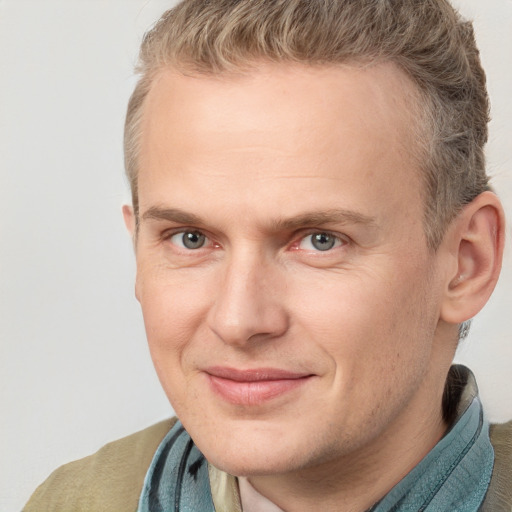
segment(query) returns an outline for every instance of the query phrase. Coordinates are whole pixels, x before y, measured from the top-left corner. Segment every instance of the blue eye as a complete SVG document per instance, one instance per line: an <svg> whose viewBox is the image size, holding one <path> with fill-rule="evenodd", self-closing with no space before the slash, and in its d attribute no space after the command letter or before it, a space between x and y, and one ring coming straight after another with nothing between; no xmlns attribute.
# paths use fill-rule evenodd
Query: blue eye
<svg viewBox="0 0 512 512"><path fill-rule="evenodd" d="M202 248L205 244L207 239L205 235L200 232L196 231L185 231L177 233L170 237L170 241L175 245L182 248L191 250L198 249Z"/></svg>
<svg viewBox="0 0 512 512"><path fill-rule="evenodd" d="M309 235L305 237L300 241L299 248L306 250L311 250L324 252L339 246L341 246L342 242L339 237L333 235L327 232L318 232Z"/></svg>

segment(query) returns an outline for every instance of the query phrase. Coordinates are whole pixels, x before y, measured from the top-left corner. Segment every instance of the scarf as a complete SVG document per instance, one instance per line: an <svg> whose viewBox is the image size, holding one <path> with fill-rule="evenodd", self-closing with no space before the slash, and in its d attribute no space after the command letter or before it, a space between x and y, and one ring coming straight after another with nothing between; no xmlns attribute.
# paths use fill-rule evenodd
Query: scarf
<svg viewBox="0 0 512 512"><path fill-rule="evenodd" d="M412 471L407 475L378 503L371 508L369 512L477 512L485 497L491 478L494 462L494 452L490 442L488 425L484 418L480 400L476 396L468 408L453 427Z"/></svg>

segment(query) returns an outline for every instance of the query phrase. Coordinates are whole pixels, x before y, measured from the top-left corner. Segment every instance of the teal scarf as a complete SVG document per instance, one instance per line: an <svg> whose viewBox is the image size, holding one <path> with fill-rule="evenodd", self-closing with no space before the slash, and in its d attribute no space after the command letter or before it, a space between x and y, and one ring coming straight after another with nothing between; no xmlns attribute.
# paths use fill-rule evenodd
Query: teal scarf
<svg viewBox="0 0 512 512"><path fill-rule="evenodd" d="M485 496L491 477L494 461L494 454L488 433L488 425L484 418L480 401L476 395L452 428L414 469L368 512L477 512ZM178 421L158 447L146 477L139 503L138 512L215 512L210 487L207 461Z"/></svg>
<svg viewBox="0 0 512 512"><path fill-rule="evenodd" d="M377 504L368 512L477 512L482 504L490 482L494 463L494 452L490 442L488 425L484 418L480 401L476 396L468 408L453 427L412 471L403 479Z"/></svg>
<svg viewBox="0 0 512 512"><path fill-rule="evenodd" d="M159 445L146 476L139 503L138 512L215 512L210 488L207 461L199 451L179 421L178 421L169 432Z"/></svg>

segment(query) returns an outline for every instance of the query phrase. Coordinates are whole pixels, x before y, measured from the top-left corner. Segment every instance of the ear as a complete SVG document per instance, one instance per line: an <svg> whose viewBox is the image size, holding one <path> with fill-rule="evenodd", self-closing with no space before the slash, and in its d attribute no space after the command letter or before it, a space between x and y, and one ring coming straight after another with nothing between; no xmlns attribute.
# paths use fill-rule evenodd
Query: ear
<svg viewBox="0 0 512 512"><path fill-rule="evenodd" d="M132 238L134 238L135 232L135 216L133 211L133 207L129 205L123 205L122 210L125 225Z"/></svg>
<svg viewBox="0 0 512 512"><path fill-rule="evenodd" d="M133 211L133 207L129 205L123 205L122 210L125 225L132 238L133 245L136 250L136 224L135 215ZM139 301L139 295L138 282L139 284L138 275L138 271L137 276L135 282L135 296Z"/></svg>
<svg viewBox="0 0 512 512"><path fill-rule="evenodd" d="M470 319L478 313L488 300L496 285L501 268L504 245L505 223L503 209L497 196L491 192L484 192L467 205L451 224L446 234L442 245L448 246L452 265L447 265L448 271L441 310L441 318L450 324L459 324Z"/></svg>

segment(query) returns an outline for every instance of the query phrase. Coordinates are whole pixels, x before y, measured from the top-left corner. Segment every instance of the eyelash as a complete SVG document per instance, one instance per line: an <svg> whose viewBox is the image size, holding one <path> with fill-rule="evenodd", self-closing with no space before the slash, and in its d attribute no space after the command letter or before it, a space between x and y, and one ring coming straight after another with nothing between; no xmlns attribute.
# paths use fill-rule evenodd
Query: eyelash
<svg viewBox="0 0 512 512"><path fill-rule="evenodd" d="M310 237L322 235L332 238L334 245L328 248L324 251L317 248L316 249L305 249L313 252L318 253L329 252L346 244L347 240L346 238L336 234L329 231L319 230L315 230L302 234L296 243L292 244L292 248L300 251L300 245ZM312 240L310 245L314 245L313 240Z"/></svg>
<svg viewBox="0 0 512 512"><path fill-rule="evenodd" d="M205 246L207 242L212 242L209 236L202 231L197 229L191 229L181 229L177 231L172 231L164 233L162 239L169 242L173 245L184 251L191 252L199 250L204 248L204 244L196 249L193 249L185 247L181 247L175 243L172 242L172 238L178 235L184 236L186 233L192 234L197 234L204 237L205 242ZM219 244L214 243L214 246L219 246Z"/></svg>
<svg viewBox="0 0 512 512"><path fill-rule="evenodd" d="M213 242L211 238L202 231L197 229L189 228L191 229L181 229L177 231L172 231L164 233L162 239L169 242L176 247L185 252L194 252L205 248L208 243L213 244L213 248L219 248L220 244ZM314 247L310 249L302 249L310 252L319 254L332 252L334 250L347 244L348 242L347 238L336 234L326 230L312 230L304 233L300 233L298 237L294 237L294 241L288 247L292 250L301 250L301 243L305 242L309 237L324 235L333 239L333 246L327 248L323 251L317 248L315 250L313 240L309 243ZM172 241L172 238L178 235L184 236L186 233L195 234L204 237L204 244L196 248L181 246Z"/></svg>

